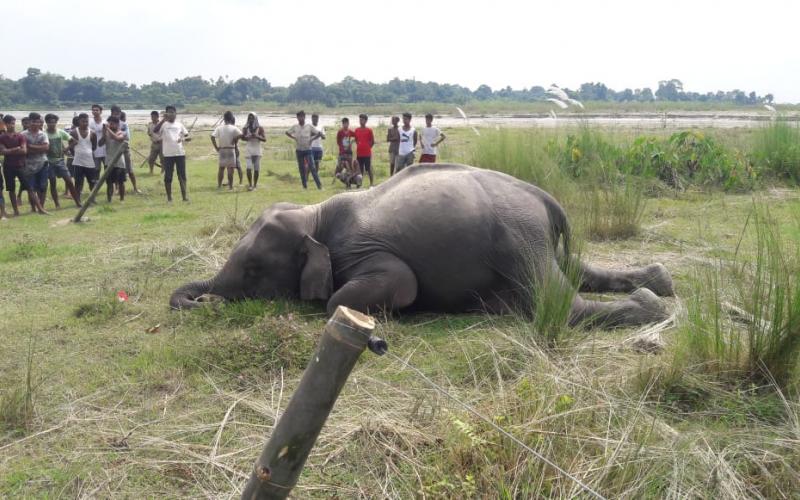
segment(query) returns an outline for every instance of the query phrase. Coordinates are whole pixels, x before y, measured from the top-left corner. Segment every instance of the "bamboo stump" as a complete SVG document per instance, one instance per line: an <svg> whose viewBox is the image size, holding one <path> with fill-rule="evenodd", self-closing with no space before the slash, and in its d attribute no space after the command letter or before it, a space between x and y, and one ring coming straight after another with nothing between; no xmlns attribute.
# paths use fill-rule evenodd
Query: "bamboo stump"
<svg viewBox="0 0 800 500"><path fill-rule="evenodd" d="M275 427L256 464L253 472L242 494L242 499L285 499L295 485L307 458L354 365L367 346L375 325L374 318L339 305L325 327L317 351L310 361L285 411Z"/></svg>

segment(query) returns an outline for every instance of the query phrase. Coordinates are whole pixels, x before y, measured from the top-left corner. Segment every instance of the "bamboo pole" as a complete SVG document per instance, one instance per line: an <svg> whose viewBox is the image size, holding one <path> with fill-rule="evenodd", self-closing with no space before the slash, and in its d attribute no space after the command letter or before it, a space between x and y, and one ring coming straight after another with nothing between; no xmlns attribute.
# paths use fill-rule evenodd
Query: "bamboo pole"
<svg viewBox="0 0 800 500"><path fill-rule="evenodd" d="M369 342L375 323L373 318L340 305L326 325L316 353L311 359L296 390L256 463L250 478L242 494L242 499L285 499L295 485L307 458L354 365L368 344L372 349L376 339Z"/></svg>
<svg viewBox="0 0 800 500"><path fill-rule="evenodd" d="M127 142L123 142L123 146L119 149L107 164L105 169L87 198L83 203L73 221L76 223L81 222L82 218L99 191L105 183L106 180L113 168L109 165L115 165L123 154L128 148Z"/></svg>

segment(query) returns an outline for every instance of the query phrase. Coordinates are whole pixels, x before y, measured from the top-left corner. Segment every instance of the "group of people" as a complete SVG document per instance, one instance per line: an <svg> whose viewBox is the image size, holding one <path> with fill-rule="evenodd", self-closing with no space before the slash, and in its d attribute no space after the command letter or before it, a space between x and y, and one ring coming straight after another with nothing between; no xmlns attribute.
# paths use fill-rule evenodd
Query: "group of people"
<svg viewBox="0 0 800 500"><path fill-rule="evenodd" d="M367 114L359 114L359 127L350 129L349 117L341 118L341 128L337 131L336 140L339 153L334 177L345 184L348 189L354 185L360 189L365 174L369 177L370 187L375 183L372 165L372 150L376 143L373 130L367 126L368 118ZM412 114L407 112L402 115L403 126L399 126L400 118L393 115L387 134L386 141L389 145L389 167L391 176L414 163L417 146L422 148L419 163L435 163L437 156L437 147L446 137L438 128L433 126L433 114L425 115L426 127L419 133L411 126ZM307 188L308 173L311 173L317 188L322 189L318 174L323 155L322 141L326 138L324 127L319 125L319 116L313 113L311 124L306 124L304 111L299 111L296 115L298 123L286 131L286 135L296 142L296 158L303 188ZM355 144L355 156L353 150Z"/></svg>
<svg viewBox="0 0 800 500"><path fill-rule="evenodd" d="M22 192L26 191L33 212L45 214L48 188L55 208L61 207L56 179L62 178L66 187L63 195L81 207L84 183L94 190L102 172L111 169L105 176L107 198L110 203L115 192L123 201L126 193L126 181L130 180L134 192L140 194L130 154L131 129L120 106L112 106L110 115L104 119L102 105L93 104L91 114L81 113L74 117L69 128L59 128L59 116L51 113L44 116L34 112L21 119L21 131L17 133L17 119L13 116L0 114L0 153L4 158L0 180L0 219L8 218L2 188L8 193L13 215L19 215ZM239 143L243 140L248 190L257 189L265 132L255 113L249 113L244 128L236 127L234 114L228 110L211 134L211 142L218 154L217 186L220 190L227 170L227 187L233 190L233 171L237 170L242 183ZM168 202L172 202L172 182L176 172L183 201L188 201L185 143L191 140L190 132L177 118L176 108L168 105L163 113L153 110L146 130L152 146L146 160L152 174L156 165L163 169L164 188ZM360 114L358 127L351 129L348 118L342 118L336 137L338 152L335 176L349 188L354 185L360 188L366 174L372 187L374 183L372 151L376 143L373 130L367 126L368 115ZM414 163L417 147L421 147L420 163L436 161L438 147L446 136L434 126L432 114L425 115L426 125L419 133L411 124L412 114L403 113L401 127L399 117L393 116L387 134L390 176ZM297 123L284 133L294 141L297 163L303 188L307 190L309 173L318 189L322 189L319 173L324 151L325 130L315 113L307 124L305 112L296 113Z"/></svg>

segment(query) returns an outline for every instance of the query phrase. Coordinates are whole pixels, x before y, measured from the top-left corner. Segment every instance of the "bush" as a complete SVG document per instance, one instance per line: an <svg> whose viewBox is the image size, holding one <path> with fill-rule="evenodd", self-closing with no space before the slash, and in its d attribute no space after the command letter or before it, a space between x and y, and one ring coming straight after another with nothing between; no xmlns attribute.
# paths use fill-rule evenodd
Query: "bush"
<svg viewBox="0 0 800 500"><path fill-rule="evenodd" d="M778 120L772 122L767 126L763 128L756 133L751 155L753 164L763 172L781 180L789 180L795 184L800 183L800 128L796 125L791 125L784 121Z"/></svg>
<svg viewBox="0 0 800 500"><path fill-rule="evenodd" d="M610 240L630 238L637 235L641 229L641 223L647 201L641 184L633 180L629 180L622 185L615 183L604 189L598 188L592 189L589 201L589 209L586 213L587 220L586 229L588 236L594 240Z"/></svg>

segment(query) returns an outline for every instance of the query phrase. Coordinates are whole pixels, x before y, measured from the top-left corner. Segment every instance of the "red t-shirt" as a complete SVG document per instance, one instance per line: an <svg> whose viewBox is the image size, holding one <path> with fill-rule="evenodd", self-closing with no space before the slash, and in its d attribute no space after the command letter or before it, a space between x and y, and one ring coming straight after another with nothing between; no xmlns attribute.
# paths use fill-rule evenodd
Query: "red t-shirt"
<svg viewBox="0 0 800 500"><path fill-rule="evenodd" d="M357 157L367 157L371 156L371 151L374 140L372 129L365 127L358 127L355 131L355 136L357 144Z"/></svg>
<svg viewBox="0 0 800 500"><path fill-rule="evenodd" d="M26 139L22 134L16 133L5 133L0 136L0 143L2 143L5 148L9 149L18 147L22 145L26 144ZM26 157L25 153L17 153L15 154L5 155L4 165L13 168L20 168L24 166Z"/></svg>
<svg viewBox="0 0 800 500"><path fill-rule="evenodd" d="M352 148L353 140L356 136L354 132L350 129L347 130L341 129L337 132L336 140L339 147L339 155L352 155Z"/></svg>

